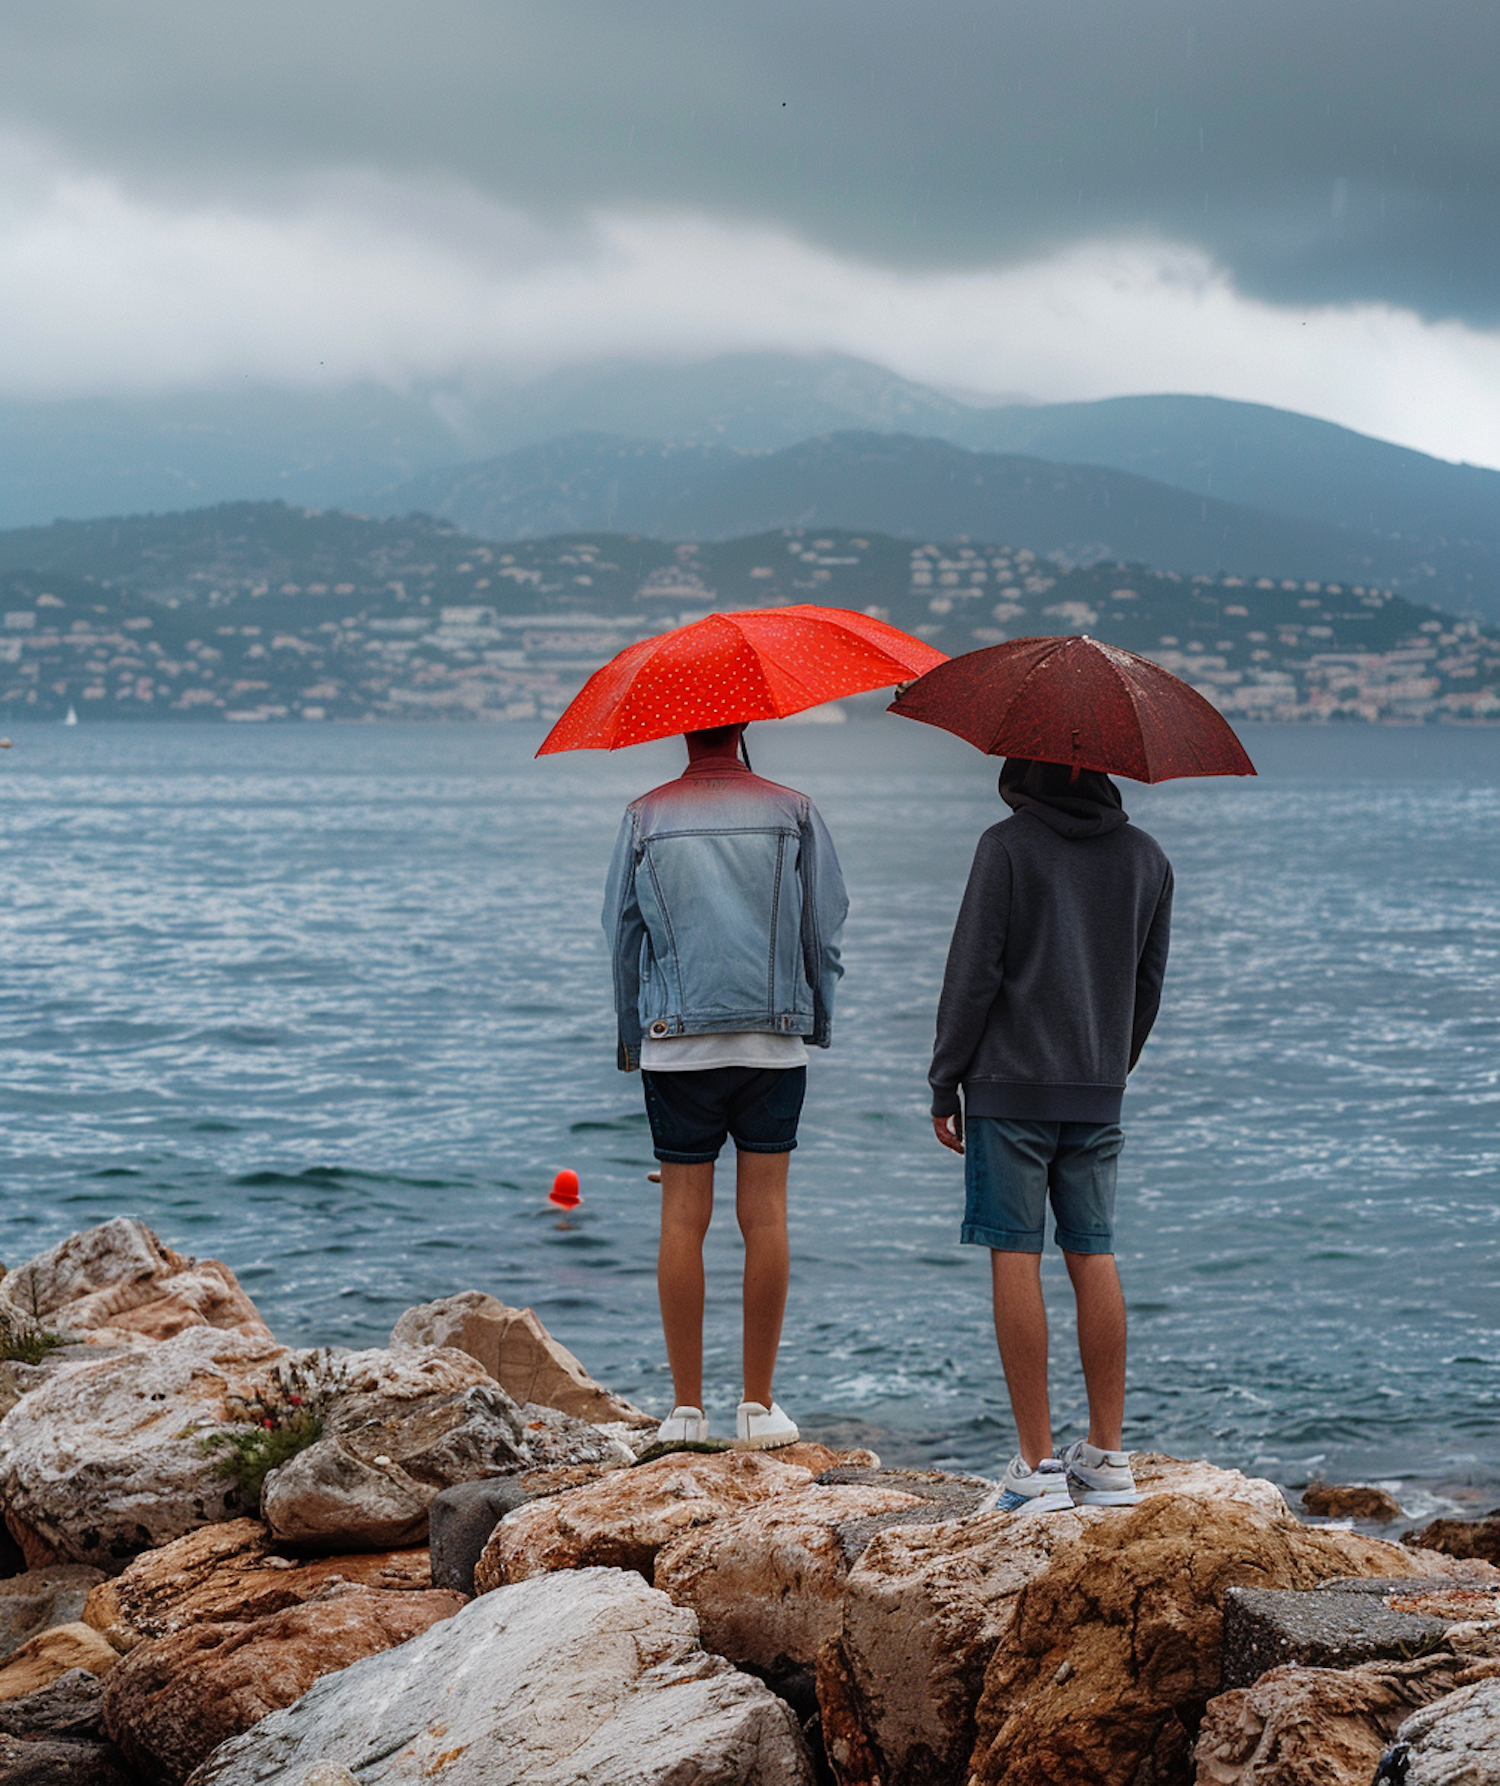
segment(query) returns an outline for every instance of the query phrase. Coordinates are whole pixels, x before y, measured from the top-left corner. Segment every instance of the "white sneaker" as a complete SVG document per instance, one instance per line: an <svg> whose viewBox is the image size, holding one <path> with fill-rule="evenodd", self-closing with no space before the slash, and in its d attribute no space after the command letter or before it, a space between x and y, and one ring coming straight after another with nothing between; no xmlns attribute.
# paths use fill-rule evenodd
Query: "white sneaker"
<svg viewBox="0 0 1500 1786"><path fill-rule="evenodd" d="M708 1421L700 1408L689 1406L674 1407L670 1416L662 1422L658 1430L656 1443L705 1443L709 1437Z"/></svg>
<svg viewBox="0 0 1500 1786"><path fill-rule="evenodd" d="M1056 1458L1043 1459L1033 1471L1019 1454L1010 1461L999 1483L980 1505L977 1511L994 1511L1042 1513L1069 1509L1074 1503L1069 1491L1069 1480L1063 1462Z"/></svg>
<svg viewBox="0 0 1500 1786"><path fill-rule="evenodd" d="M774 1401L768 1409L761 1403L746 1401L740 1404L737 1412L735 1449L744 1450L776 1449L797 1442L799 1438L798 1428Z"/></svg>
<svg viewBox="0 0 1500 1786"><path fill-rule="evenodd" d="M1137 1504L1142 1498L1136 1487L1128 1453L1121 1451L1106 1451L1081 1440L1068 1447L1062 1458L1072 1499L1076 1505L1128 1506Z"/></svg>

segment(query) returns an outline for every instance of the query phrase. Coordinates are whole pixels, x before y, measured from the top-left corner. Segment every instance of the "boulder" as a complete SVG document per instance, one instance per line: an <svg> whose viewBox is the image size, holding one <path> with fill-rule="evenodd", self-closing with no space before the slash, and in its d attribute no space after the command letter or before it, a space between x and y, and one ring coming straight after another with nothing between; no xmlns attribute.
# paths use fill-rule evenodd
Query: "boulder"
<svg viewBox="0 0 1500 1786"><path fill-rule="evenodd" d="M976 1511L981 1502L994 1491L995 1483L982 1478L958 1475L934 1469L882 1467L877 1460L871 1464L841 1462L820 1472L815 1479L821 1486L856 1486L897 1488L922 1500L931 1510L934 1523L966 1516ZM874 1454L844 1453L846 1459Z"/></svg>
<svg viewBox="0 0 1500 1786"><path fill-rule="evenodd" d="M632 1469L613 1472L580 1488L528 1504L505 1516L494 1530L475 1571L476 1589L482 1594L505 1584L552 1572L598 1566L632 1570L651 1581L657 1553L676 1537L750 1505L812 1484L813 1474L805 1468L780 1463L768 1452L730 1452L704 1455L678 1453Z"/></svg>
<svg viewBox="0 0 1500 1786"><path fill-rule="evenodd" d="M1347 1518L1391 1525L1404 1517L1404 1511L1394 1496L1384 1489L1367 1485L1333 1485L1316 1481L1305 1488L1301 1497L1305 1509L1314 1516L1339 1519Z"/></svg>
<svg viewBox="0 0 1500 1786"><path fill-rule="evenodd" d="M141 1786L135 1776L127 1776L117 1751L104 1740L101 1724L103 1681L93 1673L73 1668L39 1691L0 1703L0 1778L9 1786Z"/></svg>
<svg viewBox="0 0 1500 1786"><path fill-rule="evenodd" d="M431 1574L432 1586L448 1588L468 1596L475 1594L475 1569L500 1519L532 1499L519 1475L457 1484L437 1494L429 1508Z"/></svg>
<svg viewBox="0 0 1500 1786"><path fill-rule="evenodd" d="M190 1328L208 1327L269 1341L270 1330L228 1267L216 1260L199 1261L172 1251L140 1220L122 1217L74 1235L0 1279L0 1308L27 1322L62 1333L106 1341L144 1342L168 1339Z"/></svg>
<svg viewBox="0 0 1500 1786"><path fill-rule="evenodd" d="M1404 1541L1408 1544L1441 1552L1460 1559L1477 1559L1500 1566L1500 1509L1482 1518L1473 1520L1437 1519L1415 1532L1407 1535Z"/></svg>
<svg viewBox="0 0 1500 1786"><path fill-rule="evenodd" d="M69 1741L97 1739L103 1732L100 1724L103 1682L99 1675L83 1669L69 1669L38 1691L0 1703L0 1734L33 1740L44 1738Z"/></svg>
<svg viewBox="0 0 1500 1786"><path fill-rule="evenodd" d="M44 1689L71 1670L80 1669L99 1675L110 1671L119 1659L116 1651L98 1631L80 1621L50 1627L18 1647L0 1668L0 1701L23 1698Z"/></svg>
<svg viewBox="0 0 1500 1786"><path fill-rule="evenodd" d="M975 1710L987 1666L1021 1589L1048 1566L1054 1550L1078 1536L1092 1521L1120 1518L1120 1509L1085 1508L1040 1518L997 1513L958 1519L973 1503L973 1480L948 1478L942 1490L953 1521L917 1530L915 1521L876 1535L846 1579L840 1631L817 1660L817 1688L825 1743L843 1786L941 1786L962 1775L975 1741ZM1143 1453L1132 1460L1143 1492L1242 1505L1289 1526L1295 1523L1274 1484L1203 1464ZM920 1495L922 1473L899 1473L893 1479Z"/></svg>
<svg viewBox="0 0 1500 1786"><path fill-rule="evenodd" d="M1492 1676L1465 1687L1413 1714L1398 1730L1398 1741L1407 1745L1406 1786L1500 1786L1500 1679Z"/></svg>
<svg viewBox="0 0 1500 1786"><path fill-rule="evenodd" d="M533 1579L483 1596L412 1642L318 1682L301 1700L215 1752L192 1776L191 1786L257 1786L273 1780L302 1784L314 1764L399 1786L573 1786L589 1781L622 1786L812 1786L812 1769L793 1716L764 1686L701 1648L694 1616L628 1572L582 1569Z"/></svg>
<svg viewBox="0 0 1500 1786"><path fill-rule="evenodd" d="M609 1424L591 1423L541 1404L529 1403L521 1407L522 1433L528 1458L537 1467L567 1468L591 1465L624 1469L635 1465L638 1455L630 1440L640 1438L639 1430L620 1423Z"/></svg>
<svg viewBox="0 0 1500 1786"><path fill-rule="evenodd" d="M90 1590L105 1577L100 1570L75 1564L29 1571L0 1580L0 1662L14 1652L20 1645L47 1628L79 1620Z"/></svg>
<svg viewBox="0 0 1500 1786"><path fill-rule="evenodd" d="M1329 1669L1345 1668L1380 1659L1399 1659L1421 1653L1443 1639L1448 1621L1393 1606L1389 1594L1341 1592L1333 1589L1297 1591L1229 1586L1224 1597L1220 1676L1224 1688L1247 1687L1271 1669L1289 1665Z"/></svg>
<svg viewBox="0 0 1500 1786"><path fill-rule="evenodd" d="M117 1573L133 1555L240 1511L234 1491L199 1445L202 1434L236 1424L245 1399L287 1353L274 1342L198 1325L142 1350L68 1368L34 1388L0 1423L0 1494L8 1525L31 1557L38 1548L67 1560Z"/></svg>
<svg viewBox="0 0 1500 1786"><path fill-rule="evenodd" d="M161 1637L201 1622L249 1621L320 1597L332 1587L354 1585L395 1592L418 1592L429 1588L429 1561L425 1549L298 1559L277 1554L269 1529L259 1520L241 1519L209 1527L138 1557L120 1575L98 1584L84 1605L83 1619L123 1653L147 1638Z"/></svg>
<svg viewBox="0 0 1500 1786"><path fill-rule="evenodd" d="M400 1546L424 1542L428 1531L427 1506L444 1487L529 1466L631 1465L635 1454L616 1432L541 1405L518 1406L477 1361L457 1350L399 1346L333 1357L326 1368L333 1387L324 1408L324 1436L266 1477L260 1509L282 1541L326 1550Z"/></svg>
<svg viewBox="0 0 1500 1786"><path fill-rule="evenodd" d="M875 1535L845 1582L839 1629L817 1658L816 1679L824 1742L841 1786L947 1786L961 1777L974 1743L974 1715L987 1665L1023 1586L1046 1568L1054 1550L1075 1539L1089 1519L1104 1517L1108 1510L1090 1509L1029 1517L994 1512L931 1526L898 1527Z"/></svg>
<svg viewBox="0 0 1500 1786"><path fill-rule="evenodd" d="M976 1742L970 1768L972 1786L1075 1786L1076 1781L1186 1777L1192 1740L1208 1701L1219 1692L1223 1604L1228 1590L1239 1585L1309 1588L1332 1576L1410 1577L1422 1573L1421 1554L1343 1530L1307 1527L1236 1501L1158 1495L1084 1527L1017 1596L1012 1617L990 1661L976 1715Z"/></svg>
<svg viewBox="0 0 1500 1786"><path fill-rule="evenodd" d="M111 1673L103 1700L103 1728L128 1761L149 1779L176 1786L220 1744L252 1727L269 1714L296 1703L320 1677L409 1641L459 1610L461 1597L441 1591L402 1592L331 1584L319 1597L257 1618L198 1622L136 1645Z"/></svg>
<svg viewBox="0 0 1500 1786"><path fill-rule="evenodd" d="M1142 1497L1164 1494L1176 1497L1216 1502L1225 1501L1252 1508L1274 1519L1285 1521L1293 1518L1281 1489L1267 1479L1248 1477L1238 1470L1220 1468L1203 1460L1180 1460L1161 1453L1145 1453L1132 1455L1133 1474Z"/></svg>
<svg viewBox="0 0 1500 1786"><path fill-rule="evenodd" d="M328 1421L332 1431L267 1476L261 1499L262 1514L279 1540L327 1550L365 1550L419 1544L427 1538L429 1503L443 1487L520 1467L529 1460L520 1411L499 1386L485 1382L445 1394L430 1395L356 1421L342 1408Z"/></svg>
<svg viewBox="0 0 1500 1786"><path fill-rule="evenodd" d="M656 1419L599 1385L570 1351L551 1336L532 1309L513 1309L485 1292L467 1291L407 1310L396 1323L390 1341L392 1346L451 1347L472 1356L518 1405L536 1402L592 1423L621 1422L633 1427L655 1427Z"/></svg>
<svg viewBox="0 0 1500 1786"><path fill-rule="evenodd" d="M776 1681L799 1669L811 1669L820 1651L839 1629L843 1589L852 1562L865 1548L877 1519L906 1517L928 1506L921 1498L891 1487L814 1484L799 1491L783 1494L690 1531L662 1549L655 1559L653 1585L696 1612L705 1645L738 1665L749 1665Z"/></svg>
<svg viewBox="0 0 1500 1786"><path fill-rule="evenodd" d="M1411 1712L1452 1691L1460 1664L1446 1655L1424 1657L1415 1661L1338 1669L1291 1666L1274 1668L1251 1685L1228 1690L1209 1700L1194 1750L1196 1786L1369 1786L1380 1756Z"/></svg>
<svg viewBox="0 0 1500 1786"><path fill-rule="evenodd" d="M326 1419L330 1430L346 1430L401 1411L428 1398L447 1395L490 1382L486 1372L473 1360L454 1349L380 1348L302 1355L324 1361L331 1392Z"/></svg>
<svg viewBox="0 0 1500 1786"><path fill-rule="evenodd" d="M27 1740L0 1734L0 1779L8 1786L141 1786L135 1776L127 1773L108 1744L86 1741Z"/></svg>
<svg viewBox="0 0 1500 1786"><path fill-rule="evenodd" d="M548 1465L461 1484L439 1492L429 1507L432 1586L451 1588L470 1596L475 1592L475 1569L496 1526L504 1515L532 1500L563 1493L594 1481L616 1465Z"/></svg>

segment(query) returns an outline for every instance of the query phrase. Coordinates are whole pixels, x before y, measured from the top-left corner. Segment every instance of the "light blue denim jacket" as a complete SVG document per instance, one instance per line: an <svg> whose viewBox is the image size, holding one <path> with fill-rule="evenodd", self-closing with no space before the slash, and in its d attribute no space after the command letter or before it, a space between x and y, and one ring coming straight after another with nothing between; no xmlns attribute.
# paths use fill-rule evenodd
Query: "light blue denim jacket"
<svg viewBox="0 0 1500 1786"><path fill-rule="evenodd" d="M829 1046L834 988L842 970L837 940L847 912L847 897L831 838L809 798L756 776L735 761L717 758L690 765L683 776L641 797L626 810L609 873L602 921L612 949L620 1070L636 1070L643 1033L658 1037L753 1031L800 1035L816 1046Z"/></svg>

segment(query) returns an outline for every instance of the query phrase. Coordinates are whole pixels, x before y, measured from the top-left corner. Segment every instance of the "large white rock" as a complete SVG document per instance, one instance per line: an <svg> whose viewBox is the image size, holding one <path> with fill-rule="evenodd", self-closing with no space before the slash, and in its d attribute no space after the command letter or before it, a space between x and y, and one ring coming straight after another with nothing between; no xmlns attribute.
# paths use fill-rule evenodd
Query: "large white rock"
<svg viewBox="0 0 1500 1786"><path fill-rule="evenodd" d="M146 1348L63 1369L25 1396L0 1424L0 1496L8 1524L23 1546L39 1544L57 1557L118 1573L132 1557L204 1525L244 1512L198 1442L204 1434L243 1421L242 1401L288 1353L274 1342L199 1325Z"/></svg>
<svg viewBox="0 0 1500 1786"><path fill-rule="evenodd" d="M529 1464L520 1411L497 1384L484 1382L450 1394L425 1397L386 1415L352 1423L336 1419L337 1429L267 1476L262 1498L262 1513L277 1538L322 1549L367 1550L418 1544L427 1538L429 1504L445 1487Z"/></svg>
<svg viewBox="0 0 1500 1786"><path fill-rule="evenodd" d="M656 1427L656 1419L613 1394L590 1375L577 1357L550 1334L533 1310L512 1308L486 1293L470 1289L408 1310L398 1319L391 1336L392 1346L453 1347L475 1358L518 1404L540 1403L594 1424L622 1423L636 1427Z"/></svg>
<svg viewBox="0 0 1500 1786"><path fill-rule="evenodd" d="M705 1642L718 1654L776 1677L798 1668L811 1668L826 1643L839 1634L845 1585L852 1559L864 1547L855 1535L882 1516L921 1513L926 1503L895 1486L815 1486L775 1497L688 1532L664 1548L656 1558L652 1584L697 1613Z"/></svg>
<svg viewBox="0 0 1500 1786"><path fill-rule="evenodd" d="M325 1436L267 1477L260 1509L278 1539L324 1550L365 1550L417 1544L427 1540L429 1504L444 1488L503 1472L552 1463L587 1463L619 1468L634 1463L634 1453L607 1430L546 1407L519 1407L476 1359L451 1348L392 1347L347 1354L332 1362L340 1388L325 1413Z"/></svg>
<svg viewBox="0 0 1500 1786"><path fill-rule="evenodd" d="M25 1323L96 1341L138 1343L165 1339L192 1327L209 1327L267 1340L271 1332L228 1267L216 1260L196 1260L171 1250L140 1220L122 1217L72 1236L6 1275L0 1283L0 1311L12 1312Z"/></svg>
<svg viewBox="0 0 1500 1786"><path fill-rule="evenodd" d="M576 1431L603 1460L629 1463L633 1455L605 1432L550 1410L517 1410L476 1360L452 1349L377 1348L344 1354L304 1352L200 1325L149 1346L60 1368L25 1396L0 1424L0 1495L8 1524L33 1563L67 1559L117 1573L131 1557L213 1522L257 1511L242 1504L201 1441L214 1432L243 1429L280 1369L304 1371L306 1393L325 1392L325 1438L266 1479L264 1510L278 1536L328 1549L362 1550L422 1541L428 1501L449 1483L546 1459Z"/></svg>
<svg viewBox="0 0 1500 1786"><path fill-rule="evenodd" d="M1491 1676L1461 1689L1416 1713L1399 1727L1398 1738L1410 1745L1406 1786L1500 1786L1500 1678Z"/></svg>
<svg viewBox="0 0 1500 1786"><path fill-rule="evenodd" d="M590 1568L539 1577L486 1595L410 1642L322 1679L298 1702L217 1750L191 1777L190 1786L302 1786L315 1765L398 1786L585 1786L812 1786L811 1765L792 1714L767 1688L701 1648L696 1618L629 1572Z"/></svg>

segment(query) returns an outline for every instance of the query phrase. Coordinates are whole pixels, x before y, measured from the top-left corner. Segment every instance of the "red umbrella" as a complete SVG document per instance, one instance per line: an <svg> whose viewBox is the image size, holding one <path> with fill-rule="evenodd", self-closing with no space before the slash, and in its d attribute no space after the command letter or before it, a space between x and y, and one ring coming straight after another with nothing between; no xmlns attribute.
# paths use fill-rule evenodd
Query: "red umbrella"
<svg viewBox="0 0 1500 1786"><path fill-rule="evenodd" d="M945 654L885 623L856 612L807 604L711 615L692 624L631 645L593 675L558 720L536 754L582 749L614 749L682 732L733 723L787 716L852 693L893 686L946 661Z"/></svg>
<svg viewBox="0 0 1500 1786"><path fill-rule="evenodd" d="M1149 659L1085 636L1019 639L959 656L926 673L893 703L889 711L951 731L990 755L1023 757L1116 774L1147 783L1185 776L1255 775L1255 768L1225 718L1196 690Z"/></svg>

